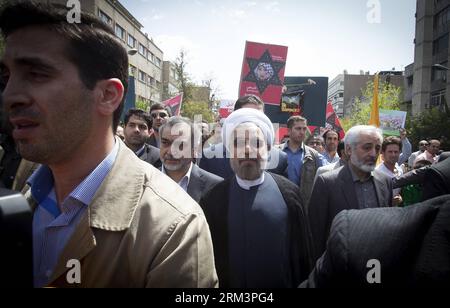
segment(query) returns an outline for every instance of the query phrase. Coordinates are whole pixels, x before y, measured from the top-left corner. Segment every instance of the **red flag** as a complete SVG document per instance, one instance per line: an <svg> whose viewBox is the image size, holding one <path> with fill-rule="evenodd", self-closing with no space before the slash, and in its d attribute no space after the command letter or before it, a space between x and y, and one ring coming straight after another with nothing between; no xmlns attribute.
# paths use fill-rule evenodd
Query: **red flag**
<svg viewBox="0 0 450 308"><path fill-rule="evenodd" d="M287 127L279 127L276 133L277 143L281 143L282 142L284 138L289 136L289 131Z"/></svg>
<svg viewBox="0 0 450 308"><path fill-rule="evenodd" d="M332 129L334 130L338 133L341 140L345 137L345 132L340 123L339 119L336 114L332 106L331 101L329 101L327 105L326 118L326 129Z"/></svg>
<svg viewBox="0 0 450 308"><path fill-rule="evenodd" d="M221 100L220 104L219 115L220 113L220 118L226 118L233 112L235 103L235 100Z"/></svg>
<svg viewBox="0 0 450 308"><path fill-rule="evenodd" d="M241 74L239 96L254 94L258 96L267 104L280 106L282 89L284 81L285 62L286 63L288 47L275 45L264 44L246 41L246 44Z"/></svg>
<svg viewBox="0 0 450 308"><path fill-rule="evenodd" d="M318 135L322 136L326 131L332 129L336 131L339 135L339 138L342 140L345 136L345 132L340 123L339 119L335 113L335 112L332 106L331 101L330 100L327 105L326 114L326 122L325 127L312 126L308 126L311 135Z"/></svg>
<svg viewBox="0 0 450 308"><path fill-rule="evenodd" d="M162 102L163 105L169 107L173 116L179 116L181 111L181 108L183 93L180 94L167 100Z"/></svg>

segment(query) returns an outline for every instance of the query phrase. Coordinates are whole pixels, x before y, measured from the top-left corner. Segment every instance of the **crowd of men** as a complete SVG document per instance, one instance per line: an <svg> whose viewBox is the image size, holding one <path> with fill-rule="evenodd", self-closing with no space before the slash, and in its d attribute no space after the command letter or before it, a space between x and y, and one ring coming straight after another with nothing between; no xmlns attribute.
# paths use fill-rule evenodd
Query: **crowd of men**
<svg viewBox="0 0 450 308"><path fill-rule="evenodd" d="M290 138L283 144L275 144L273 124L264 113L264 103L254 94L239 98L231 115L221 123L220 142L216 133L209 134L206 126L172 114L163 104L153 104L149 111L130 109L126 113L122 127L119 122L127 89L128 71L127 54L109 26L92 16L83 13L81 23L66 23L66 8L20 3L4 7L0 14L0 29L6 40L6 49L0 64L3 85L2 102L4 129L2 133L3 162L9 171L1 173L3 185L23 192L33 210L33 254L35 287L70 285L65 276L67 261L73 259L82 261L80 287L216 287L275 288L338 286L372 286L367 280L367 262L372 259L381 260L384 285L450 285L449 238L450 194L450 160L441 152L439 140L420 141L418 152L413 153L405 131L399 137L384 138L380 130L372 126L356 126L348 130L343 141L333 129L307 139L308 120L300 116L293 116L286 122ZM377 165L381 153L383 161Z"/></svg>

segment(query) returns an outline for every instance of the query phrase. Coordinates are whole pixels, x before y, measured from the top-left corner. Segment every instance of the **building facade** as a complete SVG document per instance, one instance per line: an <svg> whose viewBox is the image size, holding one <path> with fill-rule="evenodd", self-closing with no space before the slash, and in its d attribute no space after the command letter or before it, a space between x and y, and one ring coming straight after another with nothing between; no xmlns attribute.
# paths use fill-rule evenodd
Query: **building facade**
<svg viewBox="0 0 450 308"><path fill-rule="evenodd" d="M442 108L450 103L450 73L448 70L450 61L449 44L450 10L450 0L417 0L416 19L416 32L414 41L415 45L414 64L412 92L412 112L414 116L427 108L436 107Z"/></svg>
<svg viewBox="0 0 450 308"><path fill-rule="evenodd" d="M176 73L175 65L172 62L168 61L164 61L163 64L162 79L163 81L162 100L166 100L174 96L180 92L178 88L178 77Z"/></svg>
<svg viewBox="0 0 450 308"><path fill-rule="evenodd" d="M330 100L336 113L339 118L345 118L351 115L352 108L357 98L363 99L363 95L362 91L366 88L368 82L374 80L374 75L372 75L368 72L360 71L360 75L349 74L344 70L344 74L340 74L329 83L328 90L328 102ZM380 80L385 81L389 77L389 82L398 87L404 88L404 79L403 72L393 71L387 72L380 72Z"/></svg>
<svg viewBox="0 0 450 308"><path fill-rule="evenodd" d="M129 74L135 77L135 85L136 99L150 104L162 101L162 88L163 52L153 41L148 35L142 31L143 26L118 0L80 0L82 10L89 13L97 16L112 27L123 46L129 51ZM67 0L39 0L39 2L48 3L58 3L66 5Z"/></svg>

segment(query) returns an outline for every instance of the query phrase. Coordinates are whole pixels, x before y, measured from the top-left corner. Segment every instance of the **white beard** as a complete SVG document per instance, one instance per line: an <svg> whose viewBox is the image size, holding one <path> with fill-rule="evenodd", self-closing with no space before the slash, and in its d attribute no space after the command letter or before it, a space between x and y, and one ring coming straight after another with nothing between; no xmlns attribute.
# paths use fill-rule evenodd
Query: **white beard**
<svg viewBox="0 0 450 308"><path fill-rule="evenodd" d="M365 172L369 173L375 170L376 164L370 165L365 164L359 160L358 159L356 156L352 155L350 158L352 164L359 169L364 172Z"/></svg>

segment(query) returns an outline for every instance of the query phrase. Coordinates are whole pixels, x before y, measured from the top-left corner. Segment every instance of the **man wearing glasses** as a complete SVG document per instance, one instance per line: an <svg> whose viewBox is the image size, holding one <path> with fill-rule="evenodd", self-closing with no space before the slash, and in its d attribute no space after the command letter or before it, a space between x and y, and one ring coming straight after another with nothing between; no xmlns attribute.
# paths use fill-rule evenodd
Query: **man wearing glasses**
<svg viewBox="0 0 450 308"><path fill-rule="evenodd" d="M421 154L424 153L428 146L428 141L425 140L421 140L419 143L419 151L412 153L408 161L408 163L409 167L413 168L414 162L417 157Z"/></svg>
<svg viewBox="0 0 450 308"><path fill-rule="evenodd" d="M171 117L170 110L163 105L159 103L156 103L151 106L150 110L150 114L152 118L153 121L152 126L153 130L153 134L148 138L147 143L155 147L160 148L160 144L159 129L162 125L166 123L169 117Z"/></svg>

